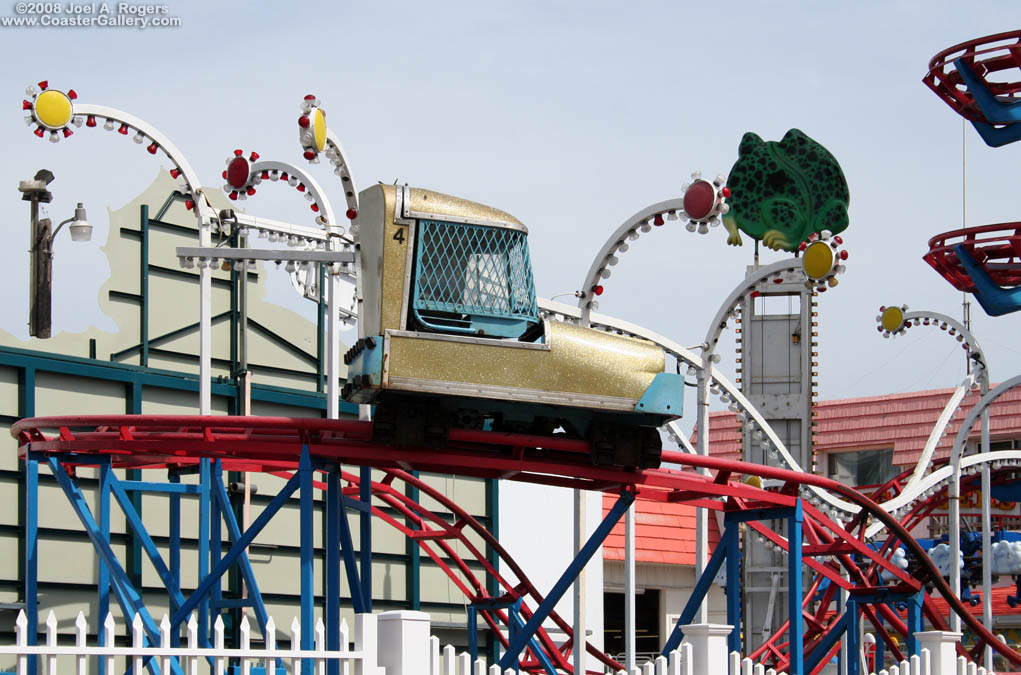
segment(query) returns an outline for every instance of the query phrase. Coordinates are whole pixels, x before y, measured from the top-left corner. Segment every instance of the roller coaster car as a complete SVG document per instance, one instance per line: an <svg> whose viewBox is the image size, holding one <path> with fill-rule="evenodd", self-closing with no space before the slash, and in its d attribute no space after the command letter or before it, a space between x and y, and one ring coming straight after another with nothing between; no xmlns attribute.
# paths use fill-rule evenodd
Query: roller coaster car
<svg viewBox="0 0 1021 675"><path fill-rule="evenodd" d="M544 435L562 432L590 441L593 464L643 468L659 466L662 447L657 427L682 414L683 376L664 372L665 354L660 347L647 341L615 335L539 316L524 225L508 214L483 205L423 189L378 184L362 192L357 220L360 260L362 338L344 355L349 371L342 395L349 402L375 404L374 440L385 444L443 446L452 427Z"/></svg>

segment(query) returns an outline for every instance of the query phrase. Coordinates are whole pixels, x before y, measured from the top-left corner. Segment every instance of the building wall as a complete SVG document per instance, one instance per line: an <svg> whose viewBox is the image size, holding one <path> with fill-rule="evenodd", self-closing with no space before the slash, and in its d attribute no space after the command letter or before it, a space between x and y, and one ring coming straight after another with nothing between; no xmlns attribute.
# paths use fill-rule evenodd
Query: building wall
<svg viewBox="0 0 1021 675"><path fill-rule="evenodd" d="M162 171L150 187L131 203L110 212L110 235L102 248L110 262L111 276L100 292L99 309L117 322L117 332L60 333L51 339L21 341L0 330L0 498L7 507L0 509L0 639L11 640L18 603L24 602L23 505L25 498L16 441L7 432L17 419L27 416L79 414L196 414L198 406L198 297L197 270L182 270L174 253L175 246L196 244L195 218L177 201L159 213L177 183ZM326 415L318 327L294 311L266 302L266 274L285 274L269 265L249 274L249 364L253 373L252 414L320 417ZM70 634L77 611L85 611L93 629L96 625L98 562L78 520L46 468L40 470L39 507L39 622L53 609L63 632ZM431 613L437 628L465 626L465 598L434 562L413 555L412 545L390 526L374 518L372 530L374 558L372 580L375 609L420 608ZM286 631L300 604L296 495L258 536L249 555L269 612ZM232 344L230 272L218 271L213 278L213 316L228 313L213 326L213 415L239 412L239 393L230 376L238 358L236 342ZM426 480L487 525L494 525L496 481L448 476L426 476ZM138 573L151 614L162 616L163 585L147 560L140 560L121 511L113 506L112 549ZM189 589L196 584L197 501L182 498L182 584ZM140 498L143 523L166 559L169 528L168 498L148 493ZM256 473L252 517L256 517L282 485L284 479ZM78 473L92 509L96 508L95 470L83 469ZM166 469L144 470L145 480L167 481ZM321 548L316 550L316 594L321 593ZM349 514L355 549L359 549L357 516ZM209 190L217 209L230 205L217 190ZM467 644L463 630L450 636L455 643ZM346 586L342 606L351 619ZM344 415L357 414L354 406L343 407ZM342 342L355 338L353 331L341 335ZM140 225L148 213L148 232ZM54 307L54 315L73 308ZM419 587L418 598L409 589ZM309 302L295 295L294 302Z"/></svg>

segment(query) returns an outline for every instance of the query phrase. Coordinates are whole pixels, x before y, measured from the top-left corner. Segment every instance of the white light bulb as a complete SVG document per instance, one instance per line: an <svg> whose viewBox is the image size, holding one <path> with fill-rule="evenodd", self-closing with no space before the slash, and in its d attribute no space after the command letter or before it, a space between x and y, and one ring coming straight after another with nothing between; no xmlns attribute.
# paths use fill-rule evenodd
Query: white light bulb
<svg viewBox="0 0 1021 675"><path fill-rule="evenodd" d="M619 242L617 246L619 252L625 252L629 250L629 246L627 243L623 242Z"/></svg>
<svg viewBox="0 0 1021 675"><path fill-rule="evenodd" d="M133 141L137 144L141 144L144 140L144 135L142 132L138 132L133 138Z"/></svg>
<svg viewBox="0 0 1021 675"><path fill-rule="evenodd" d="M270 172L269 176L271 181L275 181L279 180L279 173L275 170Z"/></svg>
<svg viewBox="0 0 1021 675"><path fill-rule="evenodd" d="M231 186L227 184L223 184L222 188L224 192L229 194L232 190L232 186Z"/></svg>
<svg viewBox="0 0 1021 675"><path fill-rule="evenodd" d="M686 223L685 228L688 232L694 233L695 232L697 228L697 224L693 221L688 221L690 222Z"/></svg>
<svg viewBox="0 0 1021 675"><path fill-rule="evenodd" d="M60 141L59 134L55 131L51 131L49 137L49 141L52 143L56 143Z"/></svg>
<svg viewBox="0 0 1021 675"><path fill-rule="evenodd" d="M294 260L288 260L286 264L285 268L288 273L292 273L296 271L296 265Z"/></svg>
<svg viewBox="0 0 1021 675"><path fill-rule="evenodd" d="M619 259L615 256L612 255L608 256L607 261L610 266L615 266L619 261Z"/></svg>
<svg viewBox="0 0 1021 675"><path fill-rule="evenodd" d="M115 124L113 120L111 119L107 119L104 123L104 129L108 131L112 131L114 128Z"/></svg>
<svg viewBox="0 0 1021 675"><path fill-rule="evenodd" d="M35 96L37 92L38 91L34 85L29 85L31 86L26 87L25 92L26 92L26 96Z"/></svg>
<svg viewBox="0 0 1021 675"><path fill-rule="evenodd" d="M293 187L297 185L298 181L296 177L292 176L289 176L287 181L289 185Z"/></svg>
<svg viewBox="0 0 1021 675"><path fill-rule="evenodd" d="M652 227L646 222L640 226L640 228L643 233L647 233L651 231Z"/></svg>
<svg viewBox="0 0 1021 675"><path fill-rule="evenodd" d="M28 115L24 117L24 121L26 125L27 126L31 126L35 121L33 116L32 115Z"/></svg>
<svg viewBox="0 0 1021 675"><path fill-rule="evenodd" d="M667 220L672 221L678 220L678 216L676 211L669 211L667 215Z"/></svg>
<svg viewBox="0 0 1021 675"><path fill-rule="evenodd" d="M698 230L699 234L707 234L709 229L707 225L704 223L700 223L698 227Z"/></svg>
<svg viewBox="0 0 1021 675"><path fill-rule="evenodd" d="M602 279L609 279L611 276L611 271L605 268L600 271L600 275Z"/></svg>
<svg viewBox="0 0 1021 675"><path fill-rule="evenodd" d="M79 128L83 125L84 121L84 119L80 116L76 116L73 120L74 125Z"/></svg>

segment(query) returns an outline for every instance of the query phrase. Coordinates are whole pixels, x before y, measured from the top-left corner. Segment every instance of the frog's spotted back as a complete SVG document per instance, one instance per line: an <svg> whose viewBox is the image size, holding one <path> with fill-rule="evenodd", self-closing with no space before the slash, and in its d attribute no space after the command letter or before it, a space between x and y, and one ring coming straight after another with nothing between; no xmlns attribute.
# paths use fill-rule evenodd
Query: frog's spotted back
<svg viewBox="0 0 1021 675"><path fill-rule="evenodd" d="M849 196L847 183L838 162L828 150L798 129L790 129L780 142L764 141L754 133L746 133L739 146L739 157L728 178L730 212L723 219L729 233L728 244L741 245L739 230L775 249L793 251L812 234L828 230L835 234L847 228Z"/></svg>

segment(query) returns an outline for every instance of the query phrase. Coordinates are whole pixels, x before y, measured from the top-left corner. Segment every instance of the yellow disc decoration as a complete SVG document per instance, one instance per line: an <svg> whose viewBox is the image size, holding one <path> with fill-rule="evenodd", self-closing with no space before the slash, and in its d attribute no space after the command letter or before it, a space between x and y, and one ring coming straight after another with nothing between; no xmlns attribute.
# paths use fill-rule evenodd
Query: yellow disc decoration
<svg viewBox="0 0 1021 675"><path fill-rule="evenodd" d="M312 127L314 144L316 152L321 152L326 148L327 134L327 130L325 118L325 114L321 109L315 108L312 113Z"/></svg>
<svg viewBox="0 0 1021 675"><path fill-rule="evenodd" d="M71 99L63 92L53 89L49 89L39 94L34 103L35 116L42 125L51 129L60 129L68 125L71 121L73 114Z"/></svg>
<svg viewBox="0 0 1021 675"><path fill-rule="evenodd" d="M884 330L891 332L895 332L901 328L904 322L904 311L899 307L887 307L883 312L881 316L881 324Z"/></svg>
<svg viewBox="0 0 1021 675"><path fill-rule="evenodd" d="M835 258L833 250L828 242L824 241L817 241L812 243L805 249L803 259L803 269L809 278L815 280L823 279L832 271L835 262Z"/></svg>

